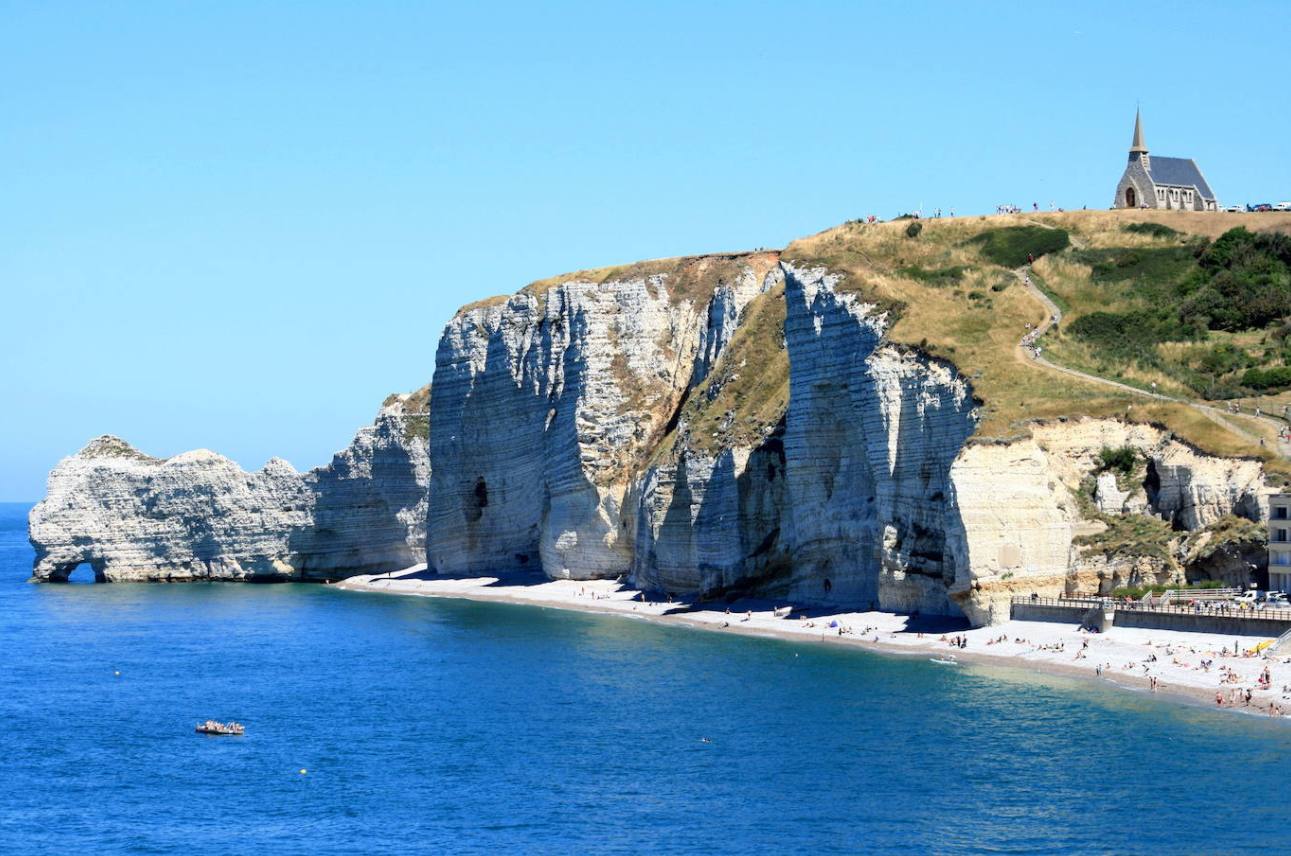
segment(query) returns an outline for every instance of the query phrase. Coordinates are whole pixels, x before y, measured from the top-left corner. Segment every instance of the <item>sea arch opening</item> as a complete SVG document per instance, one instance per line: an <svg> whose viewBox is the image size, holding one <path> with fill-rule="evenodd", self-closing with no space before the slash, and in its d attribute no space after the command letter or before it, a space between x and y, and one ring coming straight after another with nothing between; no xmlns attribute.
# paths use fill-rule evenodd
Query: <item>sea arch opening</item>
<svg viewBox="0 0 1291 856"><path fill-rule="evenodd" d="M101 569L90 562L81 562L74 565L69 565L59 569L59 571L51 575L50 581L71 584L93 584L106 582L106 578Z"/></svg>

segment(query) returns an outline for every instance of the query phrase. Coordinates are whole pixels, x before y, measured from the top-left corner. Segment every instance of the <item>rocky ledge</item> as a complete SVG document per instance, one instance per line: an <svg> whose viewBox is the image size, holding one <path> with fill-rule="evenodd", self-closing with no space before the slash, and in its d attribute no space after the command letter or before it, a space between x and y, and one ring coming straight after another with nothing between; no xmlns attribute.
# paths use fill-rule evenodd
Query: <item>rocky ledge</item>
<svg viewBox="0 0 1291 856"><path fill-rule="evenodd" d="M301 474L277 457L256 472L246 472L228 458L207 450L187 452L168 459L150 458L117 437L102 436L58 464L49 476L47 497L30 511L29 536L36 551L33 579L64 582L77 566L88 563L99 581L257 580L324 579L403 568L423 560L429 464L425 436L427 391L388 398L373 424L360 430L352 442L327 465Z"/></svg>

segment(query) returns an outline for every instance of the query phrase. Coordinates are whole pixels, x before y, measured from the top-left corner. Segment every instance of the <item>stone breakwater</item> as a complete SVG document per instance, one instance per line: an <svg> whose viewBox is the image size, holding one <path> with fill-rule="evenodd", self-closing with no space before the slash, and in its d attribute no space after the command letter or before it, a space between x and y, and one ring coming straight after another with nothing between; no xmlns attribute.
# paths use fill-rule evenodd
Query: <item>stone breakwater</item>
<svg viewBox="0 0 1291 856"><path fill-rule="evenodd" d="M1007 620L1009 598L1018 592L1054 594L1148 582L1183 582L1189 569L1179 562L1127 562L1092 551L1078 537L1107 529L1117 515L1140 514L1167 521L1184 536L1232 516L1260 520L1268 491L1259 462L1203 455L1155 427L1110 420L1074 420L1030 426L1029 435L1007 442L975 441L979 409L969 381L950 363L886 341L889 316L825 269L804 269L759 255L678 260L636 275L564 280L463 309L446 327L437 352L430 451L433 466L427 544L431 571L466 575L536 567L555 579L625 578L643 588L689 596L747 593L799 602L966 616L977 625ZM1141 471L1123 485L1100 465L1103 448L1134 448ZM1092 478L1099 484L1091 503L1082 501Z"/></svg>
<svg viewBox="0 0 1291 856"><path fill-rule="evenodd" d="M257 472L246 472L230 459L204 449L163 459L146 456L116 437L102 436L58 464L49 476L47 497L30 512L29 535L36 552L34 580L63 581L79 564L88 563L99 581L122 581L323 579L402 568L420 561L425 549L424 524L429 465L425 441L419 434L426 398L416 394L389 399L372 426L363 428L329 465L301 474L281 459L273 459Z"/></svg>

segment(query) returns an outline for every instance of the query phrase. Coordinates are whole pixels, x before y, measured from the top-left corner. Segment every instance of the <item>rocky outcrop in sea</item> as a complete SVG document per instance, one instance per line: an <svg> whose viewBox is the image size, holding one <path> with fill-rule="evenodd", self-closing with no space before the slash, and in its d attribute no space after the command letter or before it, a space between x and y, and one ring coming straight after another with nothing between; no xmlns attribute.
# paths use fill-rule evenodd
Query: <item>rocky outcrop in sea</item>
<svg viewBox="0 0 1291 856"><path fill-rule="evenodd" d="M388 398L373 424L360 430L347 448L336 454L329 465L300 474L282 459L272 459L259 471L246 472L230 459L203 449L164 459L149 457L117 437L100 436L75 455L61 461L50 474L47 495L29 514L29 535L37 554L32 576L39 581L63 581L80 563L88 564L99 581L129 581L326 579L403 568L421 561L425 545L424 525L429 467L425 435L425 392Z"/></svg>

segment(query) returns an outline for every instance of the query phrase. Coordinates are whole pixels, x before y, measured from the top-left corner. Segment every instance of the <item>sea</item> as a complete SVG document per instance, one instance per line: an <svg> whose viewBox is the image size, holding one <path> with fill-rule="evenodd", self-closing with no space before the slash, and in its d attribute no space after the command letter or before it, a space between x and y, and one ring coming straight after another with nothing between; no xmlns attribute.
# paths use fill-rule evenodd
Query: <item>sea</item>
<svg viewBox="0 0 1291 856"><path fill-rule="evenodd" d="M29 584L32 554L24 529L28 505L0 505L0 852L22 854L640 853L1115 854L1291 852L1291 730L1285 723L1207 709L1085 681L1009 669L962 667L800 643L740 637L554 609L354 593L307 584ZM243 737L207 737L193 731L206 718L238 720L247 726Z"/></svg>

